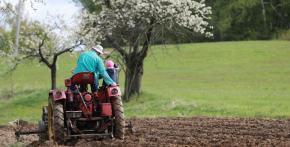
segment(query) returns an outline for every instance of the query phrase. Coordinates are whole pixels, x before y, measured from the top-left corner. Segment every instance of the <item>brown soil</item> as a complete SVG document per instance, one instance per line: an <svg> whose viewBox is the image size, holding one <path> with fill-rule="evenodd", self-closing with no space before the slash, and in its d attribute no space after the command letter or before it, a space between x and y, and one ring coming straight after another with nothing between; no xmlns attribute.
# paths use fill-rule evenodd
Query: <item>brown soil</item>
<svg viewBox="0 0 290 147"><path fill-rule="evenodd" d="M200 146L290 146L290 120L278 120L256 119L228 118L219 118L197 117L192 118L162 118L130 119L134 127L134 131L132 134L128 129L124 141L113 139L104 139L100 141L89 139L81 139L76 142L71 142L67 144L70 146L133 146ZM2 127L0 130L0 146L6 146L16 144L16 140L14 137L14 130L10 127ZM27 136L20 138L24 145L33 146L53 146L53 144L49 142L40 145L37 141L37 136ZM34 127L29 127L27 128L31 129Z"/></svg>

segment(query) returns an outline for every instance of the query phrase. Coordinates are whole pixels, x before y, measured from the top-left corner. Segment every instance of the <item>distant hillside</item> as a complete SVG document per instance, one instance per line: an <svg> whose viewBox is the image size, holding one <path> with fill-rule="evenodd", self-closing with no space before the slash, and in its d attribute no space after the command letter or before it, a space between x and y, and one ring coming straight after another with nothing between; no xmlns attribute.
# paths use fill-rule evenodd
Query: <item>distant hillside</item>
<svg viewBox="0 0 290 147"><path fill-rule="evenodd" d="M145 63L145 68L142 86L142 95L134 98L131 102L125 104L125 113L129 117L186 116L219 116L242 117L259 117L286 118L290 116L290 41L243 41L241 42L227 42L190 44L159 46L154 46L148 56ZM40 117L41 107L46 104L48 91L50 86L49 72L46 67L37 63L37 61L29 61L24 64L19 66L17 70L11 75L4 76L0 77L0 123L4 123L19 118L31 121L37 121ZM61 57L58 63L58 76L57 74L58 87L64 88L63 80L71 76L71 70L75 65L77 56L66 55ZM11 90L15 93L14 97L9 99L4 99ZM123 73L121 76L121 86L123 83ZM5 65L0 65L1 70L5 68Z"/></svg>

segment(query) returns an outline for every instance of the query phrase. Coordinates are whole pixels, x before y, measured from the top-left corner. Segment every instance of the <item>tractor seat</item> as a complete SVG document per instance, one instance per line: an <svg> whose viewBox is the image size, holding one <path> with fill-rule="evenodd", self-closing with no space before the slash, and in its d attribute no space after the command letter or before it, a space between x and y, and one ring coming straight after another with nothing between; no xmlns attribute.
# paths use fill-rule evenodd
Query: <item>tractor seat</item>
<svg viewBox="0 0 290 147"><path fill-rule="evenodd" d="M88 84L93 84L94 82L94 73L92 72L80 72L82 73L78 73L74 75L71 79L71 83L75 85L79 85L77 84L81 85Z"/></svg>

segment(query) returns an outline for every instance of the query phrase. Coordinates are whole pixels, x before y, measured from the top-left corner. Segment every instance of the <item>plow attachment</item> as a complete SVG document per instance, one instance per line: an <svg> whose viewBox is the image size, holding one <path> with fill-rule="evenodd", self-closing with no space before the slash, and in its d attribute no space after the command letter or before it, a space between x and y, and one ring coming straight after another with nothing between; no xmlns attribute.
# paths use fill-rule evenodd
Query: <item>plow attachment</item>
<svg viewBox="0 0 290 147"><path fill-rule="evenodd" d="M20 136L24 135L28 135L37 134L38 136L42 136L47 134L48 133L46 129L44 129L41 127L39 128L37 129L39 130L35 130L23 131L21 129L17 131L15 131L15 135L17 140L19 140ZM72 135L72 137L82 137L80 138L87 137L85 138L90 137L95 137L110 136L109 134L80 134L78 135ZM125 128L129 131L127 132L133 133L135 132L131 121L127 122L126 121Z"/></svg>

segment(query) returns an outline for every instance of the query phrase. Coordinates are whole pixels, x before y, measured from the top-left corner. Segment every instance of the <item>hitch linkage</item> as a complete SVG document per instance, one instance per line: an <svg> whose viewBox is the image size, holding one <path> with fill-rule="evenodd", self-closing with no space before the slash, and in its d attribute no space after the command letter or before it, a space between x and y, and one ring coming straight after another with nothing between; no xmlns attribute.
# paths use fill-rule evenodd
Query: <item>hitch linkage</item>
<svg viewBox="0 0 290 147"><path fill-rule="evenodd" d="M31 131L16 131L15 134L17 139L19 139L20 135L24 135L37 134L43 133L47 132L44 130L43 131L37 130L33 130Z"/></svg>

